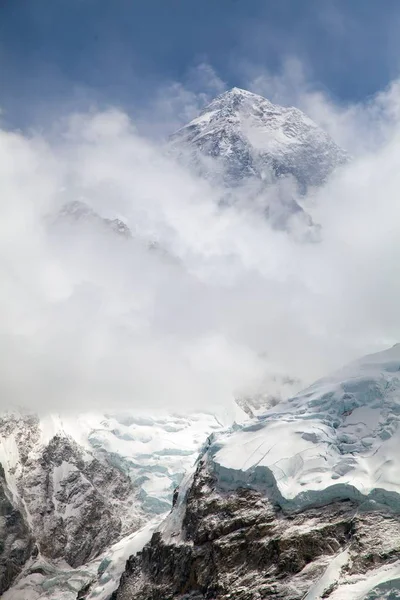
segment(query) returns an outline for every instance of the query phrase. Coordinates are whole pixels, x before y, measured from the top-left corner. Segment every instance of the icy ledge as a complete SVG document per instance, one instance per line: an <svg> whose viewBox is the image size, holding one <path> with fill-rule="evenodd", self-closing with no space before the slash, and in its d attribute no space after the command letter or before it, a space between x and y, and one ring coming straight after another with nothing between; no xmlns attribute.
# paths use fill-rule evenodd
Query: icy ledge
<svg viewBox="0 0 400 600"><path fill-rule="evenodd" d="M370 508L382 505L400 513L400 463L398 459L400 444L400 343L390 349L364 358L353 363L329 377L320 380L302 393L270 410L255 422L236 431L218 435L211 444L208 455L213 469L221 486L230 489L245 486L265 491L271 499L287 510L299 510L312 505L322 505L334 500L349 499L368 504Z"/></svg>

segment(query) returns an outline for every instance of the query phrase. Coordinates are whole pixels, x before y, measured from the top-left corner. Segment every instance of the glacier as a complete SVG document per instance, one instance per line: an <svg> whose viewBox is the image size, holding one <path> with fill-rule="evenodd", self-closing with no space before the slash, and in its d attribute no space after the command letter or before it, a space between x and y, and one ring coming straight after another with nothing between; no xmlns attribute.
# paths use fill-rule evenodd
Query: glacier
<svg viewBox="0 0 400 600"><path fill-rule="evenodd" d="M0 545L0 584L7 589L7 568L15 580L11 588L1 596L9 600L73 600L87 588L90 599L107 600L117 586L127 559L150 539L152 532L170 510L174 492L186 473L191 470L205 439L214 432L228 426L232 415L223 411L218 414L200 413L174 414L154 409L151 414L136 410L106 414L99 412L75 414L35 414L15 409L0 417L0 537L9 560L2 568ZM14 566L14 554L19 562ZM9 526L16 521L14 530ZM2 504L2 492L6 496Z"/></svg>
<svg viewBox="0 0 400 600"><path fill-rule="evenodd" d="M238 431L220 434L209 450L210 460L220 483L225 486L247 486L265 490L282 506L288 509L298 510L310 505L325 504L334 500L348 498L373 507L384 505L396 512L400 511L400 466L396 458L400 443L400 343L388 350L368 356L317 382L303 392L271 409L256 420Z"/></svg>

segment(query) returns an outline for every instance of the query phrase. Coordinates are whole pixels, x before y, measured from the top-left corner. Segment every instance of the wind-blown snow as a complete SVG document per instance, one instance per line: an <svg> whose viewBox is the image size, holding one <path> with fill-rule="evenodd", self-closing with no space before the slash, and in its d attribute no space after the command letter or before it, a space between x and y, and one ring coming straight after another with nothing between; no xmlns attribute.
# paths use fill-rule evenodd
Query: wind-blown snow
<svg viewBox="0 0 400 600"><path fill-rule="evenodd" d="M221 434L211 448L212 461L221 483L228 486L245 485L264 488L284 506L297 508L342 497L385 505L400 511L400 465L397 459L400 442L399 420L400 416L400 344L388 350L364 358L339 371L330 377L320 380L302 393L270 410L260 419L234 433Z"/></svg>

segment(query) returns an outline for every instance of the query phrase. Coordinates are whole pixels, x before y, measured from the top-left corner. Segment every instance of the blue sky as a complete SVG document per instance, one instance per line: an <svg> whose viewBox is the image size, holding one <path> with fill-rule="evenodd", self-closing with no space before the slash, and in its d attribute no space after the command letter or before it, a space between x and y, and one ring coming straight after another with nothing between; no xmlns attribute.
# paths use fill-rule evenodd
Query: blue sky
<svg viewBox="0 0 400 600"><path fill-rule="evenodd" d="M390 80L397 76L400 68L400 1L387 0L383 3L371 0L70 0L1 0L0 7L0 103L6 125L24 127L34 125L57 111L84 108L91 103L120 106L129 112L148 106L163 87L178 82L197 93L201 92L202 80L196 80L196 65L207 63L228 87L247 85L249 71L253 76L265 69L270 73L278 73L287 57L295 57L302 63L314 85L324 89L339 102L359 101L385 87Z"/></svg>

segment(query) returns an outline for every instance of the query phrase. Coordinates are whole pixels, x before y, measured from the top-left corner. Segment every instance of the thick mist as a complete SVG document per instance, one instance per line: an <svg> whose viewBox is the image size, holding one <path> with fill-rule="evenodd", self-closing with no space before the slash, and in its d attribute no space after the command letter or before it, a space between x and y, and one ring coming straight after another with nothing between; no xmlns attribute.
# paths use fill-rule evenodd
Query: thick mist
<svg viewBox="0 0 400 600"><path fill-rule="evenodd" d="M40 133L0 132L0 262L2 289L0 300L0 386L1 410L18 404L42 411L145 408L194 409L228 405L234 396L261 392L290 393L280 382L286 376L306 384L352 359L400 340L400 241L398 236L400 175L399 84L395 82L367 104L340 108L322 94L302 87L298 103L340 143L348 142L353 159L324 186L302 201L321 228L321 241L307 244L292 232L274 231L256 210L244 209L245 201L222 211L218 206L221 191L176 163L153 135L143 136L146 126L117 109L65 115ZM91 221L55 223L54 219L66 201L83 201L104 218L122 218L133 234L127 239ZM283 90L283 82L258 76L254 91Z"/></svg>

